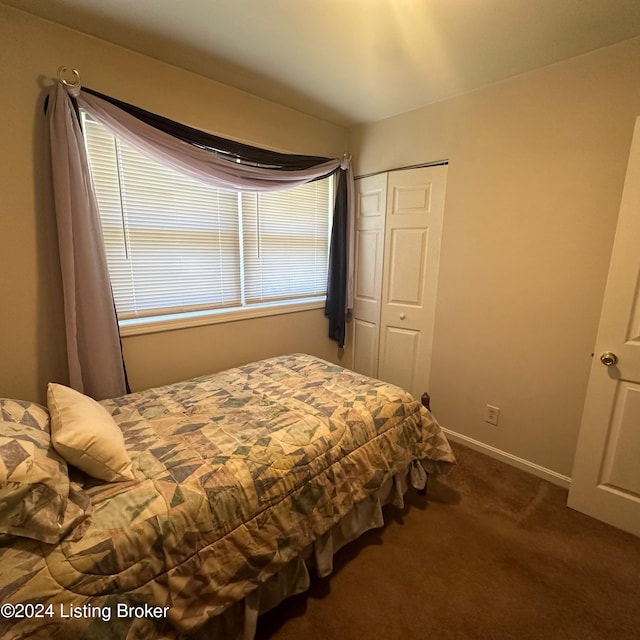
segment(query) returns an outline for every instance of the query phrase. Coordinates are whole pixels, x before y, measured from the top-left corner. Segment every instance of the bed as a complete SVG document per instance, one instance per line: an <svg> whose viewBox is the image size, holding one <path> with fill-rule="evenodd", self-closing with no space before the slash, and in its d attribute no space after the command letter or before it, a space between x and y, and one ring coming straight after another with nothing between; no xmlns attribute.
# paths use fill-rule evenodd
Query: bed
<svg viewBox="0 0 640 640"><path fill-rule="evenodd" d="M49 408L20 400L0 399L0 638L88 638L237 638L252 639L259 614L308 587L310 570L328 576L335 551L367 530L382 525L382 505L400 504L409 485L423 489L428 474L445 473L456 462L440 426L420 403L401 389L302 353L267 359L223 372L99 402L80 416L92 425L91 410L102 411L118 428L106 440L124 444L126 460L119 477L106 481L79 470L82 452L67 450L59 435L68 416L49 398ZM106 434L111 427L104 425L97 437Z"/></svg>

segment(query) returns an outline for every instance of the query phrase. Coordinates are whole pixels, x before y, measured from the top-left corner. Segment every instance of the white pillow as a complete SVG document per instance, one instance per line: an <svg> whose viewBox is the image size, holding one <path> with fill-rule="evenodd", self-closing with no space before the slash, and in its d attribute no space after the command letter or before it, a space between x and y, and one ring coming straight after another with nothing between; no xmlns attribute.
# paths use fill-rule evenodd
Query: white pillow
<svg viewBox="0 0 640 640"><path fill-rule="evenodd" d="M94 478L107 481L124 481L133 479L130 459L125 448L123 435L119 427L105 408L93 399L63 385L49 382L47 392L47 402L51 418L51 440L56 451L70 464L75 466Z"/></svg>

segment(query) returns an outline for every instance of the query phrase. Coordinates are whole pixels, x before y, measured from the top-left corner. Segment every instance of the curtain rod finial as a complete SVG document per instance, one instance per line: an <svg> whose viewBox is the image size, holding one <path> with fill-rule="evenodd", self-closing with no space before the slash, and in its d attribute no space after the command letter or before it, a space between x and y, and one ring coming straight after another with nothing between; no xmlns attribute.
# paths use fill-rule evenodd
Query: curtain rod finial
<svg viewBox="0 0 640 640"><path fill-rule="evenodd" d="M67 66L63 65L58 68L57 73L58 78L60 82L66 86L70 87L79 88L81 87L81 81L80 74L77 69L72 69L70 70L73 75L73 79L69 80L65 77L69 70Z"/></svg>

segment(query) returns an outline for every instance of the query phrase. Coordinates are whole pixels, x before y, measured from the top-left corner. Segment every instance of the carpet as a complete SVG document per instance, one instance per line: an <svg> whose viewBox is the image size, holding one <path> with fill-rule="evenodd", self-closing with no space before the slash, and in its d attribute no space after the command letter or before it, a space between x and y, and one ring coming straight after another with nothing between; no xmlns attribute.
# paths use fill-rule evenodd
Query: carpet
<svg viewBox="0 0 640 640"><path fill-rule="evenodd" d="M337 553L332 576L324 579L313 578L309 591L286 601L259 619L256 640L446 639L537 640L638 640L640 636L640 538L634 537L566 507L567 490L456 443L452 443L459 464L449 475L430 479L427 498L409 490L404 510L385 506L385 527L366 534Z"/></svg>

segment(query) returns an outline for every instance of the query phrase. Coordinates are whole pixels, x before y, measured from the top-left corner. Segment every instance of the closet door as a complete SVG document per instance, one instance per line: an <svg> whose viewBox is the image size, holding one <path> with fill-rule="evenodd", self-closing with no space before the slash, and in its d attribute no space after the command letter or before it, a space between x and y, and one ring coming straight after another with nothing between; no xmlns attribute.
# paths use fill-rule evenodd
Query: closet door
<svg viewBox="0 0 640 640"><path fill-rule="evenodd" d="M379 326L380 320L384 239L387 184L387 173L358 179L356 183L355 262L353 323L353 370L372 377L378 377Z"/></svg>
<svg viewBox="0 0 640 640"><path fill-rule="evenodd" d="M380 334L378 378L402 387L418 398L429 386L441 237L442 231L447 166L433 166L392 172L388 174L386 220Z"/></svg>

